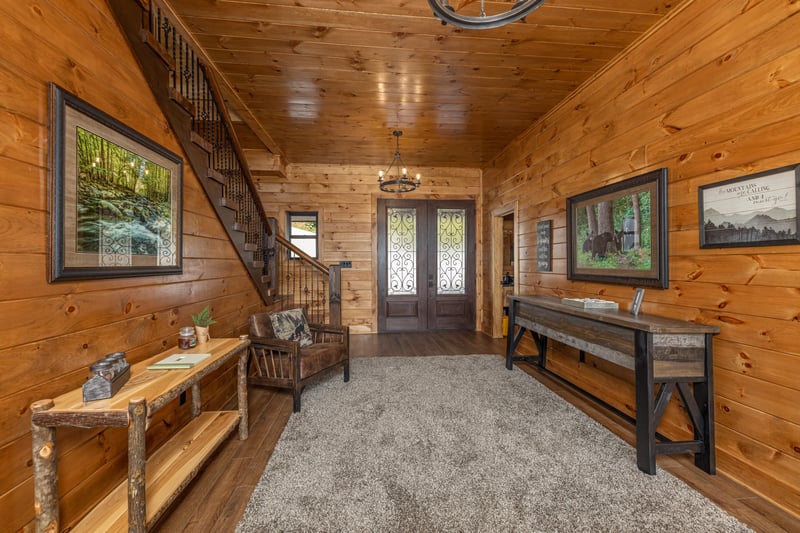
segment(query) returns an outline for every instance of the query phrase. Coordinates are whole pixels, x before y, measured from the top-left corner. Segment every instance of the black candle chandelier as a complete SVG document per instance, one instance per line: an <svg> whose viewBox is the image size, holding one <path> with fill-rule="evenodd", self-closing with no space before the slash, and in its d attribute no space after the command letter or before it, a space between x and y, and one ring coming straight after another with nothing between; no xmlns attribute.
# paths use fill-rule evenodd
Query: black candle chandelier
<svg viewBox="0 0 800 533"><path fill-rule="evenodd" d="M399 139L403 133L399 130L395 130L392 134L396 139L396 150L393 158L388 167L385 171L379 171L378 178L379 186L382 191L396 193L401 193L413 191L421 186L421 174L417 173L414 180L408 177L407 169L402 160L399 149ZM394 175L391 173L394 167Z"/></svg>
<svg viewBox="0 0 800 533"><path fill-rule="evenodd" d="M434 14L444 24L448 24L468 29L484 29L495 28L522 19L542 4L546 0L518 0L514 2L491 2L493 8L506 3L510 7L497 12L487 13L486 9L485 0L455 0L457 6L453 7L448 0L428 0ZM477 14L465 14L473 11L477 8L469 5L477 2L481 2ZM471 11L461 11L465 7Z"/></svg>

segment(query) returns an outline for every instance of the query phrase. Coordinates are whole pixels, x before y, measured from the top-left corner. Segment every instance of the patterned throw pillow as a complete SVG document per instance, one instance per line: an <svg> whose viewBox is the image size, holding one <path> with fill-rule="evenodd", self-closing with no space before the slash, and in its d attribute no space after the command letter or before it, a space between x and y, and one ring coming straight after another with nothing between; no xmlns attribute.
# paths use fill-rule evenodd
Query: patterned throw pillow
<svg viewBox="0 0 800 533"><path fill-rule="evenodd" d="M298 308L270 314L270 319L275 335L278 339L290 341L299 341L301 347L312 345L313 341L308 324L303 313L302 309Z"/></svg>

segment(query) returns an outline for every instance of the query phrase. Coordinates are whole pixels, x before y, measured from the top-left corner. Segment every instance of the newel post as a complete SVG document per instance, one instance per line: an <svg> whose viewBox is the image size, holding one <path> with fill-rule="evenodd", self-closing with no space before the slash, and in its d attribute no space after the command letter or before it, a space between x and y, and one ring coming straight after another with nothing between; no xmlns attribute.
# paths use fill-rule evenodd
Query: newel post
<svg viewBox="0 0 800 533"><path fill-rule="evenodd" d="M277 254L276 237L278 229L277 226L277 220L273 217L267 217L268 230L265 242L265 253L266 271L269 277L270 294L274 297L278 295L278 281L277 262L276 258Z"/></svg>
<svg viewBox="0 0 800 533"><path fill-rule="evenodd" d="M329 279L329 297L330 319L330 323L336 325L341 325L341 265L330 265L328 269Z"/></svg>

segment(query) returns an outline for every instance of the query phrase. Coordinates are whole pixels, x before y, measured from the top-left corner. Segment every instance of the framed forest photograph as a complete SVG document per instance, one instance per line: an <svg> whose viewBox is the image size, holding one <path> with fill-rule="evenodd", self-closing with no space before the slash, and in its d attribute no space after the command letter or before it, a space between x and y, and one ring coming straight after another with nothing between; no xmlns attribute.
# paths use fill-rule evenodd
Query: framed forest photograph
<svg viewBox="0 0 800 533"><path fill-rule="evenodd" d="M716 248L789 244L798 244L797 207L800 200L800 165L793 165L699 187L700 248Z"/></svg>
<svg viewBox="0 0 800 533"><path fill-rule="evenodd" d="M171 152L58 86L51 84L50 132L50 281L172 274L182 272L182 158Z"/></svg>
<svg viewBox="0 0 800 533"><path fill-rule="evenodd" d="M663 288L668 287L667 208L667 169L661 168L639 176L573 196L567 199L567 279Z"/></svg>

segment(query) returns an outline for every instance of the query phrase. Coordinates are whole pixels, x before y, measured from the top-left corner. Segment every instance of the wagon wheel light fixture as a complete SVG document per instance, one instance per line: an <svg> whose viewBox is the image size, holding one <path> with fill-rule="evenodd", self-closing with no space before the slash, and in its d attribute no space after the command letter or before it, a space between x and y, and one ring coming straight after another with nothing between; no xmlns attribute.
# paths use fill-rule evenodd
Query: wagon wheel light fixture
<svg viewBox="0 0 800 533"><path fill-rule="evenodd" d="M380 189L386 192L401 193L413 191L421 186L421 174L417 173L414 181L408 177L407 169L401 157L399 149L399 139L403 133L399 130L395 130L392 134L396 139L396 150L393 158L389 165L385 171L381 170L378 174L378 181ZM394 167L395 176L391 175Z"/></svg>
<svg viewBox="0 0 800 533"><path fill-rule="evenodd" d="M493 5L504 3L511 5L509 9L496 13L487 14L485 0L457 0L457 7L452 6L448 0L428 0L434 14L444 25L448 23L465 29L487 29L499 27L524 18L542 4L546 0L518 0L514 2L492 2ZM480 2L479 14L471 16L461 9L478 1Z"/></svg>

